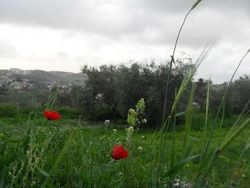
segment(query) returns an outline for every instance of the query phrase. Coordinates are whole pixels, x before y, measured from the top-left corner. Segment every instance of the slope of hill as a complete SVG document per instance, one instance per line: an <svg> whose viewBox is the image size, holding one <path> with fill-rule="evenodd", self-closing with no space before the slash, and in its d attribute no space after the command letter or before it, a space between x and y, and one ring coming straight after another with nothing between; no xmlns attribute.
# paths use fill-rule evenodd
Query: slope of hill
<svg viewBox="0 0 250 188"><path fill-rule="evenodd" d="M86 76L85 76L81 73L64 72L56 71L33 70L29 70L13 69L14 68L7 70L0 70L0 86L3 85L8 86L11 88L25 88L29 85L36 88L36 86L44 85L44 87L50 88L54 86L69 87L72 85L82 85L86 79Z"/></svg>
<svg viewBox="0 0 250 188"><path fill-rule="evenodd" d="M81 73L62 72L56 71L51 71L35 70L31 70L25 71L27 70L14 69L10 69L8 70L0 70L0 76L7 76L14 79L28 79L33 81L34 82L41 82L54 81L67 84L69 83L73 83L84 82L85 78L85 76Z"/></svg>

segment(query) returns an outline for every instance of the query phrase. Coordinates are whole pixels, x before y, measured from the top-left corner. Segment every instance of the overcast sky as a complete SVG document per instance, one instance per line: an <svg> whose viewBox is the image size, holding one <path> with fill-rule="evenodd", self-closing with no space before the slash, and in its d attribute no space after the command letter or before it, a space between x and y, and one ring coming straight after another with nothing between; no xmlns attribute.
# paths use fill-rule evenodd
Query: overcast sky
<svg viewBox="0 0 250 188"><path fill-rule="evenodd" d="M112 64L126 63L130 61L142 61L154 59L159 62L169 59L178 29L186 12L190 9L195 0L0 0L0 69L15 67L23 69L37 69L79 72L81 67L85 64L96 66L103 64ZM203 0L190 16L183 30L177 50L177 57L184 54L192 56L204 47L212 38L216 37L217 42L210 52L208 57L201 66L196 77L211 78L214 82L219 83L229 80L239 60L250 47L250 0ZM242 64L237 75L250 74L250 54Z"/></svg>

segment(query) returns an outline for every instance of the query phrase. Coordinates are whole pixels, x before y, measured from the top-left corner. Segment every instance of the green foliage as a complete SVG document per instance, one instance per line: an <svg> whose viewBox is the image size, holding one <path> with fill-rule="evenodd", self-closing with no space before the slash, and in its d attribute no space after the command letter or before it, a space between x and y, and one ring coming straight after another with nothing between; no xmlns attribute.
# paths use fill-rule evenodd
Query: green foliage
<svg viewBox="0 0 250 188"><path fill-rule="evenodd" d="M0 104L0 117L6 117L11 118L16 117L17 113L17 109L16 105L10 104Z"/></svg>
<svg viewBox="0 0 250 188"><path fill-rule="evenodd" d="M136 111L139 113L143 113L145 109L145 103L144 98L141 98L137 103L135 107L136 107Z"/></svg>
<svg viewBox="0 0 250 188"><path fill-rule="evenodd" d="M137 113L134 109L129 109L128 114L127 120L128 124L132 126L136 126L137 118L138 114Z"/></svg>
<svg viewBox="0 0 250 188"><path fill-rule="evenodd" d="M141 98L137 103L135 106L135 109L131 108L128 111L127 123L131 126L138 128L142 125L147 123L147 119L145 117L144 113L145 107L145 103L144 98Z"/></svg>
<svg viewBox="0 0 250 188"><path fill-rule="evenodd" d="M183 77L189 67L194 65L188 64L184 64L180 62L174 69L176 73L170 75L169 69L169 65L155 65L154 62L147 64L139 64L135 63L130 66L119 65L117 66L100 66L98 69L85 66L82 72L87 75L87 80L85 83L81 97L81 101L83 113L87 115L91 119L96 119L96 109L103 108L112 109L114 115L115 114L119 114L119 118L126 119L128 110L137 103L138 100L143 97L147 101L148 107L145 107L145 112L148 122L152 126L158 126L162 115L164 94L165 90L163 86L166 85L168 75L170 76L171 82L169 86L172 91L181 84ZM171 107L170 105L174 98L174 93L170 92L168 96L169 102L167 109L169 111ZM109 117L105 119L116 119L117 115L113 117Z"/></svg>

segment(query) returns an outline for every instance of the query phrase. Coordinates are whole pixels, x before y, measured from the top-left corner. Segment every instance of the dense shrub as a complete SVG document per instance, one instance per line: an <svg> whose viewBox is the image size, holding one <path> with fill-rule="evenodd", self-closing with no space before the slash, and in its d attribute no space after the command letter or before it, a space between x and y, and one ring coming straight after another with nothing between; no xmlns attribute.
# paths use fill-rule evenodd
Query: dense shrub
<svg viewBox="0 0 250 188"><path fill-rule="evenodd" d="M85 84L81 98L83 110L82 108L83 113L87 115L89 119L95 120L112 119L117 119L117 117L126 118L128 109L134 106L140 98L144 98L146 102L146 108L145 112L149 124L157 126L161 121L163 105L169 69L169 65L155 65L154 63L141 65L143 64L134 63L130 66L121 65L117 66L109 65L111 66L104 65L97 68L89 67L85 66L82 71L88 78ZM179 62L178 66L175 67L173 72L170 77L170 81L169 90L167 98L167 110L168 112L175 97L175 92L180 85L184 76L190 71L193 66L192 64L183 64Z"/></svg>

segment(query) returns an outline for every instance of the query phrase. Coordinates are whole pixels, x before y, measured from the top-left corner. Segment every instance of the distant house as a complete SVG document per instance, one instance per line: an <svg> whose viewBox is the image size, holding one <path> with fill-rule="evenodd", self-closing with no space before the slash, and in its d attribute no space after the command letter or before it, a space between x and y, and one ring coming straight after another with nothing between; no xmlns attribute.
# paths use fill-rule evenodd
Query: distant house
<svg viewBox="0 0 250 188"><path fill-rule="evenodd" d="M26 79L22 80L13 80L9 85L16 90L23 90L28 89L34 86L33 85L33 84L30 83L30 80Z"/></svg>
<svg viewBox="0 0 250 188"><path fill-rule="evenodd" d="M14 80L16 81L14 81L9 85L16 90L21 90L22 88L22 84L21 86L22 82L18 81Z"/></svg>

